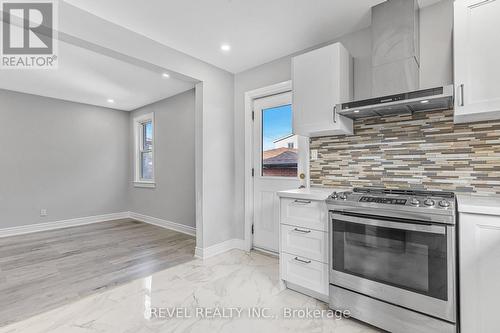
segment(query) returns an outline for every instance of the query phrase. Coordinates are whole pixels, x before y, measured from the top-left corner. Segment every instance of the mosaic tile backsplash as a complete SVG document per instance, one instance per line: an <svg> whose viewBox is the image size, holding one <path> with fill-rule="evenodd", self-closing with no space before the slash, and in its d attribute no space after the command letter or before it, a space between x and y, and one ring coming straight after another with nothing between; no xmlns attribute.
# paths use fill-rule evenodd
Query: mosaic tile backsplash
<svg viewBox="0 0 500 333"><path fill-rule="evenodd" d="M413 115L403 115L381 118L368 118L354 121L354 136L339 136L311 138L310 149L318 149L318 159L310 162L311 182L312 186L351 187L381 187L407 189L432 189L483 194L500 194L500 121L495 121L461 124L453 124L453 110L446 111L418 112Z"/></svg>

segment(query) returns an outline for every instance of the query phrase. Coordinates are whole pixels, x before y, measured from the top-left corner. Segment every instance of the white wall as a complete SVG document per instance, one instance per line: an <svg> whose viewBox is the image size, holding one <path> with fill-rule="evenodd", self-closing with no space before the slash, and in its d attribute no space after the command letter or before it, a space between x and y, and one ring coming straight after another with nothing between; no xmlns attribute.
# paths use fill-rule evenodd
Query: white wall
<svg viewBox="0 0 500 333"><path fill-rule="evenodd" d="M195 94L194 89L186 92L140 108L130 113L130 164L133 160L134 117L143 114L154 112L155 126L155 188L137 188L132 185L134 174L132 165L128 183L130 188L129 210L138 213L193 227L195 226Z"/></svg>
<svg viewBox="0 0 500 333"><path fill-rule="evenodd" d="M244 140L245 136L244 129L244 96L245 92L291 79L291 60L292 56L312 50L308 49L297 53L254 68L235 75L234 106L235 113L234 117L235 145L235 196L236 218L238 222L235 237L244 238L244 215ZM451 43L452 21L452 0L443 0L442 2L425 8L421 11L420 31L421 47L421 75L420 80L422 87L445 85L452 83L452 47ZM367 28L344 36L336 40L311 48L315 49L338 41L342 42L354 58L354 99L371 98L371 29Z"/></svg>
<svg viewBox="0 0 500 333"><path fill-rule="evenodd" d="M127 187L129 158L128 145L129 116L126 112L32 95L8 91L0 89L0 173L2 177L0 196L0 229L17 226L127 211ZM40 217L41 208L48 209L48 217Z"/></svg>

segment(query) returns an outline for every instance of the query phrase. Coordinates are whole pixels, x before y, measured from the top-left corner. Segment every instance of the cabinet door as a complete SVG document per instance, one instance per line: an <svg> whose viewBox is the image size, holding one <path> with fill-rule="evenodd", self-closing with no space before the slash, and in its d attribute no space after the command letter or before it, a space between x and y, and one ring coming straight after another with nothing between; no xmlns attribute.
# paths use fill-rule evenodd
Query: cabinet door
<svg viewBox="0 0 500 333"><path fill-rule="evenodd" d="M350 56L346 49L340 44L336 43L293 58L292 64L293 86L294 133L305 136L315 136L337 134L352 134L352 120L346 118L337 114L335 108L338 103L349 101L352 94L352 65Z"/></svg>
<svg viewBox="0 0 500 333"><path fill-rule="evenodd" d="M500 60L500 44L499 40L500 22L500 1L490 0L457 0L454 4L454 57L456 98L455 99L455 122L462 122L500 119Z"/></svg>
<svg viewBox="0 0 500 333"><path fill-rule="evenodd" d="M460 288L461 331L465 333L488 333L497 332L500 328L500 317L497 310L498 300L500 296L500 217L488 215L466 214L460 214L459 224Z"/></svg>

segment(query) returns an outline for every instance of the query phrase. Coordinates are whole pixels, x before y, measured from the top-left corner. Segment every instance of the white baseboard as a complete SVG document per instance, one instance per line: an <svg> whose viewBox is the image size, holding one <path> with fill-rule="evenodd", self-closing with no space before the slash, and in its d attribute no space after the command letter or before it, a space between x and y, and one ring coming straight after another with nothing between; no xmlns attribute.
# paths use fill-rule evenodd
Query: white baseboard
<svg viewBox="0 0 500 333"><path fill-rule="evenodd" d="M195 257L202 259L206 259L212 257L216 255L221 254L230 250L235 249L245 250L246 248L244 240L240 239L231 239L205 248L196 247L195 252Z"/></svg>
<svg viewBox="0 0 500 333"><path fill-rule="evenodd" d="M24 234L36 232L52 230L77 226L114 220L125 219L130 218L142 222L187 234L192 236L196 236L196 228L169 221L133 212L123 212L87 217L56 221L23 226L0 229L0 238L4 237ZM245 241L241 239L232 239L204 248L196 247L195 252L196 257L204 259L226 252L233 249L238 249L246 251Z"/></svg>
<svg viewBox="0 0 500 333"><path fill-rule="evenodd" d="M273 252L265 249L257 248L253 248L252 250L256 252L261 252L263 254L274 257L279 258L279 253Z"/></svg>
<svg viewBox="0 0 500 333"><path fill-rule="evenodd" d="M122 212L120 213L116 213L108 214L64 220L43 223L39 223L30 225L0 229L0 237L5 237L44 231L59 229L96 223L114 220L129 218L130 215L129 212Z"/></svg>
<svg viewBox="0 0 500 333"><path fill-rule="evenodd" d="M138 213L133 212L129 212L128 217L138 221L150 224L179 232L193 236L196 236L196 228L177 223L165 220L158 218L145 215Z"/></svg>

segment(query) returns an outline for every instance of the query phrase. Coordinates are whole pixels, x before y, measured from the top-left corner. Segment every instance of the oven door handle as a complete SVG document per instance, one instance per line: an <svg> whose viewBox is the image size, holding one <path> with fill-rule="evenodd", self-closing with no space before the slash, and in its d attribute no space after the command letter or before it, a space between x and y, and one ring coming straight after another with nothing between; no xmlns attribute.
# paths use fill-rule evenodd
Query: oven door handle
<svg viewBox="0 0 500 333"><path fill-rule="evenodd" d="M446 234L446 227L444 226L429 224L420 224L404 223L384 220L380 220L367 218L363 218L335 213L336 212L331 212L332 218L337 220L354 223L373 226L404 230L437 234Z"/></svg>
<svg viewBox="0 0 500 333"><path fill-rule="evenodd" d="M366 207L330 207L331 211L336 211L340 212L349 213L349 212L358 214L378 216L383 218L385 216L394 218L409 219L430 223L437 222L444 222L449 221L451 225L453 220L451 217L444 215L431 215L416 213L405 212L401 212L394 210L384 210L382 214L375 213L374 210ZM434 209L433 212L435 213L439 213L439 209Z"/></svg>

